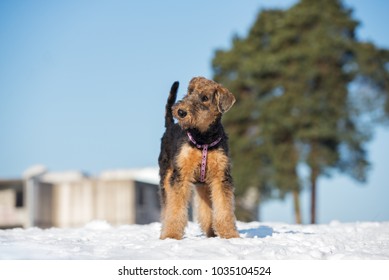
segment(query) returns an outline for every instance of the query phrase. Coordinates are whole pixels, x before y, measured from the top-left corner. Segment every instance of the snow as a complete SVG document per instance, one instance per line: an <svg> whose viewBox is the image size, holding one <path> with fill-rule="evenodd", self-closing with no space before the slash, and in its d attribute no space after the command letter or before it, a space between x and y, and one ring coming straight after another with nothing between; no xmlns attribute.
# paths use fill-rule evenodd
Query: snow
<svg viewBox="0 0 389 280"><path fill-rule="evenodd" d="M23 178L26 179L33 178L31 177L39 176L47 172L47 168L43 165L36 165L29 167L23 174Z"/></svg>
<svg viewBox="0 0 389 280"><path fill-rule="evenodd" d="M80 228L73 228L63 229L55 228L45 229L35 228L0 230L0 259L38 259L42 260L51 259L61 260L74 259L108 259L121 260L125 259L168 260L174 259L201 260L209 259L252 260L256 259L271 260L280 260L301 259L305 260L320 259L357 259L361 260L376 259L389 260L389 222L365 222L347 223L333 222L323 225L298 225L279 223L267 223L253 222L249 223L237 222L240 238L234 239L206 238L201 232L197 224L192 222L189 223L183 240L159 240L160 223L154 223L146 225L126 225L114 227L104 221L93 221Z"/></svg>
<svg viewBox="0 0 389 280"><path fill-rule="evenodd" d="M74 182L79 181L86 177L82 172L75 170L56 172L52 172L47 169L48 168L43 165L34 165L27 169L23 174L23 179L28 180L32 178L39 178L41 181L49 183L59 183Z"/></svg>
<svg viewBox="0 0 389 280"><path fill-rule="evenodd" d="M103 171L96 177L103 180L132 180L158 185L159 183L159 167L145 167L143 168L123 169L119 169ZM72 182L79 181L87 177L84 173L76 170L64 171L56 172L50 171L43 165L34 165L27 169L23 174L23 178L27 180L34 177L39 177L40 180L45 182L52 183Z"/></svg>
<svg viewBox="0 0 389 280"><path fill-rule="evenodd" d="M44 182L51 183L64 183L77 182L85 178L85 176L82 172L78 171L64 171L62 172L49 172L42 175L41 176L40 180Z"/></svg>
<svg viewBox="0 0 389 280"><path fill-rule="evenodd" d="M146 168L124 169L110 170L102 172L99 176L100 179L107 180L134 180L147 183L158 185L159 183L159 168L157 167L144 167Z"/></svg>

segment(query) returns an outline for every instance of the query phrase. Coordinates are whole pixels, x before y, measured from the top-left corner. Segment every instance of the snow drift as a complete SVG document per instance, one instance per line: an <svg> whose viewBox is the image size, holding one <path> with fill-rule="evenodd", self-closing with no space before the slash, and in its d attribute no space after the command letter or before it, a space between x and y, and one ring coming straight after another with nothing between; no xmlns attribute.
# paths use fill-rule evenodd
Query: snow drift
<svg viewBox="0 0 389 280"><path fill-rule="evenodd" d="M191 260L218 259L266 259L270 260L291 259L389 259L389 222L361 222L344 224L335 221L325 225L295 225L279 223L266 223L254 222L248 223L238 222L237 225L241 238L235 239L206 238L201 232L197 224L189 223L184 240L159 240L160 223L154 223L147 225L127 225L114 227L103 221L92 221L82 228L74 229L65 229L53 228L44 230L39 228L0 230L0 259L54 259L58 260L69 259L113 259L117 260L130 259L143 259L147 260L162 259L187 259Z"/></svg>

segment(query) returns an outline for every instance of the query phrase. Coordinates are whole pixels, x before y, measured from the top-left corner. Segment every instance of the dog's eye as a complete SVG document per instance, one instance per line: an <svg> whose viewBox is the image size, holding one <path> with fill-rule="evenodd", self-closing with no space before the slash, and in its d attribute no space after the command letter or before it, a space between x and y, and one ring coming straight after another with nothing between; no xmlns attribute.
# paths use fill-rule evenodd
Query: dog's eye
<svg viewBox="0 0 389 280"><path fill-rule="evenodd" d="M207 102L209 100L207 96L206 97L205 95L201 97L201 101L203 102Z"/></svg>

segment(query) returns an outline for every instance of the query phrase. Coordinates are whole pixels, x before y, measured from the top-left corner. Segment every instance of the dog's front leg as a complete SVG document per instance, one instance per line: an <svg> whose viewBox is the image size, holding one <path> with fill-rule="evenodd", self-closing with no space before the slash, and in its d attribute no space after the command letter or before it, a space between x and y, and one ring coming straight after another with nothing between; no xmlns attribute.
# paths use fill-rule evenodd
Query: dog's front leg
<svg viewBox="0 0 389 280"><path fill-rule="evenodd" d="M235 225L236 219L234 213L234 197L233 188L232 184L224 182L217 177L211 184L212 199L213 211L213 227L217 235L223 238L238 238L239 234L237 230Z"/></svg>
<svg viewBox="0 0 389 280"><path fill-rule="evenodd" d="M191 189L189 183L177 182L172 185L169 185L166 189L166 203L164 211L164 217L163 221L161 234L160 238L163 239L169 238L176 239L183 239L184 231L188 221L188 205L191 193Z"/></svg>

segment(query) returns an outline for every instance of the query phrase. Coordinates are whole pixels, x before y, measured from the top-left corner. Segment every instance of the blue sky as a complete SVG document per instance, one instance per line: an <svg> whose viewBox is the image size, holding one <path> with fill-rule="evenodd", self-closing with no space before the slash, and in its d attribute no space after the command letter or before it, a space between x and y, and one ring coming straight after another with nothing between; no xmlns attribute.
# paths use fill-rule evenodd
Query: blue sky
<svg viewBox="0 0 389 280"><path fill-rule="evenodd" d="M236 1L182 1L176 0L150 1L14 1L2 0L0 7L0 178L19 177L30 165L43 164L53 171L80 170L93 174L108 169L156 166L163 126L164 105L171 83L176 80L181 81L180 93L181 97L191 77L201 75L212 78L211 60L217 48L229 48L232 37L236 34L244 36L262 7L288 7L297 1L290 0ZM387 128L376 129L374 139L369 145L369 157L373 165L367 185L361 185L341 175L319 180L318 221L324 223L335 219L346 222L360 220L389 220L389 207L385 198L389 197L388 175L386 171L389 161L389 132ZM389 48L389 38L387 34L389 2L384 0L349 0L345 3L355 8L354 17L362 22L358 32L359 38L372 41L382 47ZM293 222L291 199L268 203L261 209L262 220ZM308 192L302 194L305 215L308 214Z"/></svg>

